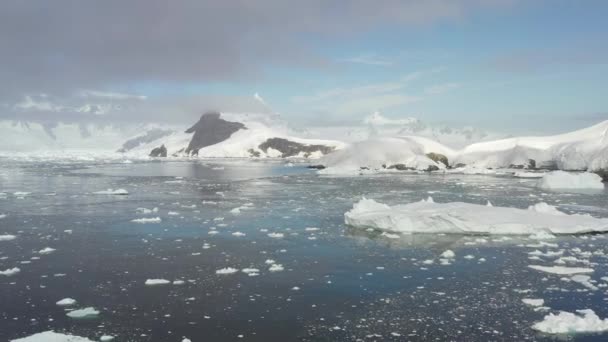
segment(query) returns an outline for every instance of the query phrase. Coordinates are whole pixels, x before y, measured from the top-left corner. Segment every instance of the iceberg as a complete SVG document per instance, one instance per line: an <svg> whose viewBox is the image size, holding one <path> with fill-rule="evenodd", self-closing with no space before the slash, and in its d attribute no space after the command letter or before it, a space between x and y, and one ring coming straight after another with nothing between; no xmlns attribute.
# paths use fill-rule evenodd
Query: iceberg
<svg viewBox="0 0 608 342"><path fill-rule="evenodd" d="M604 185L600 176L594 173L582 172L584 173L574 173L562 171L555 171L546 174L539 180L538 185L539 188L549 190L585 189L604 190Z"/></svg>
<svg viewBox="0 0 608 342"><path fill-rule="evenodd" d="M344 214L346 224L358 228L370 228L390 232L408 233L447 234L488 234L511 235L527 235L536 234L540 232L554 234L578 234L608 231L608 219L602 218L596 218L586 215L568 215L546 205L540 205L532 206L528 209L523 209L504 207L491 207L484 205L458 202L446 203L435 203L431 201L424 201L394 206L389 206L370 199L363 198L349 211Z"/></svg>
<svg viewBox="0 0 608 342"><path fill-rule="evenodd" d="M608 319L600 319L594 311L590 309L586 309L584 310L576 310L576 314L563 311L556 315L550 314L544 317L543 321L534 324L531 328L545 333L554 334L581 333L600 332L608 330Z"/></svg>
<svg viewBox="0 0 608 342"><path fill-rule="evenodd" d="M46 331L39 333L35 334L25 337L11 340L11 342L95 342L87 338L73 335L66 334L56 333L52 331Z"/></svg>

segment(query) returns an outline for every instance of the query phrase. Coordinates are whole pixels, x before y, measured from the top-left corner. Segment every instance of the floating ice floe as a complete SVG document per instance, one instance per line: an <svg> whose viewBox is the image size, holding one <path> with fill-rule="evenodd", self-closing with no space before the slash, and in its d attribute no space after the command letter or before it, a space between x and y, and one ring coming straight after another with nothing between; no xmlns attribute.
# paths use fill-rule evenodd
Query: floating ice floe
<svg viewBox="0 0 608 342"><path fill-rule="evenodd" d="M223 269L216 270L216 274L220 275L224 275L233 274L239 271L238 270L238 269L230 267L225 267L227 268L221 268Z"/></svg>
<svg viewBox="0 0 608 342"><path fill-rule="evenodd" d="M544 305L544 300L542 299L535 299L529 298L525 298L521 300L524 304L535 307L540 307Z"/></svg>
<svg viewBox="0 0 608 342"><path fill-rule="evenodd" d="M101 312L92 307L88 307L86 308L80 309L68 312L66 315L71 318L80 319L90 318L97 317L100 313Z"/></svg>
<svg viewBox="0 0 608 342"><path fill-rule="evenodd" d="M127 195L129 194L127 190L123 189L109 189L101 191L93 192L93 194L102 195Z"/></svg>
<svg viewBox="0 0 608 342"><path fill-rule="evenodd" d="M527 267L540 271L560 275L571 275L585 273L592 273L595 271L591 268L575 267L553 266L529 265Z"/></svg>
<svg viewBox="0 0 608 342"><path fill-rule="evenodd" d="M554 334L583 333L587 333L607 331L608 329L608 319L600 319L593 310L589 309L583 310L576 310L576 314L563 311L556 315L550 314L544 317L543 321L534 324L531 328L545 333Z"/></svg>
<svg viewBox="0 0 608 342"><path fill-rule="evenodd" d="M15 239L17 237L14 235L7 234L5 235L0 235L0 241L10 241Z"/></svg>
<svg viewBox="0 0 608 342"><path fill-rule="evenodd" d="M267 234L269 236L267 237L279 239L284 237L284 234L282 233L273 233L275 232Z"/></svg>
<svg viewBox="0 0 608 342"><path fill-rule="evenodd" d="M100 342L108 342L114 340L115 337L113 336L108 335L104 335L100 337Z"/></svg>
<svg viewBox="0 0 608 342"><path fill-rule="evenodd" d="M515 208L501 207L490 207L482 205L458 202L446 203L435 203L427 201L417 202L403 205L389 206L370 199L363 198L349 211L345 213L345 223L351 226L359 228L369 228L392 232L417 233L477 234L527 235L540 233L561 234L577 234L608 231L608 219L595 218L587 215L569 215L560 212L548 205L532 206L528 210Z"/></svg>
<svg viewBox="0 0 608 342"><path fill-rule="evenodd" d="M71 298L66 298L62 299L57 302L56 301L56 305L61 306L70 306L76 304L76 300Z"/></svg>
<svg viewBox="0 0 608 342"><path fill-rule="evenodd" d="M56 249L48 247L45 248L37 252L40 254L47 255L52 253L56 251Z"/></svg>
<svg viewBox="0 0 608 342"><path fill-rule="evenodd" d="M172 283L168 280L164 279L148 279L145 281L145 285L149 286L162 285L166 285Z"/></svg>
<svg viewBox="0 0 608 342"><path fill-rule="evenodd" d="M604 185L600 176L594 173L584 172L580 173L576 173L561 171L553 171L543 176L538 183L538 187L542 189L550 190L587 189L602 190L604 189Z"/></svg>
<svg viewBox="0 0 608 342"><path fill-rule="evenodd" d="M284 270L284 267L280 264L272 264L269 268L268 270L271 272L279 272Z"/></svg>
<svg viewBox="0 0 608 342"><path fill-rule="evenodd" d="M56 333L52 331L46 331L22 338L10 340L10 342L95 342L91 340L84 337L66 334Z"/></svg>
<svg viewBox="0 0 608 342"><path fill-rule="evenodd" d="M156 217L152 218L142 218L130 220L132 221L130 222L143 224L150 223L158 223L162 222L162 219L159 217Z"/></svg>
<svg viewBox="0 0 608 342"><path fill-rule="evenodd" d="M8 269L7 269L3 271L0 271L0 275L7 276L12 276L18 274L20 271L20 269L16 267Z"/></svg>
<svg viewBox="0 0 608 342"><path fill-rule="evenodd" d="M0 219L3 219L7 217L7 215L5 214L0 214Z"/></svg>

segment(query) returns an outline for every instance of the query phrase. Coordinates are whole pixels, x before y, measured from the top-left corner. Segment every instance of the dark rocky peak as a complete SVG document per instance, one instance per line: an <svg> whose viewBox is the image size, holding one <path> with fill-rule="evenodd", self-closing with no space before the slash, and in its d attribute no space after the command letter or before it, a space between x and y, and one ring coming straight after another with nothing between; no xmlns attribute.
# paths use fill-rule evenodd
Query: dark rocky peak
<svg viewBox="0 0 608 342"><path fill-rule="evenodd" d="M186 131L186 133L194 133L194 134L185 152L188 154L198 154L198 151L202 148L219 143L229 138L232 134L241 129L247 129L244 124L237 122L232 122L224 120L220 118L221 114L217 112L208 112L203 114L198 122Z"/></svg>

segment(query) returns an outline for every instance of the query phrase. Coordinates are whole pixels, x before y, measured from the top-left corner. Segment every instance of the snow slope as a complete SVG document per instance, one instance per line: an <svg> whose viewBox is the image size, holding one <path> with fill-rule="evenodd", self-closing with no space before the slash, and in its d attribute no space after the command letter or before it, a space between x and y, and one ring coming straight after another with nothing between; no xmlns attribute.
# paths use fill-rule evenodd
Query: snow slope
<svg viewBox="0 0 608 342"><path fill-rule="evenodd" d="M594 126L574 132L553 136L512 138L472 144L460 150L453 150L431 139L413 136L403 136L392 138L373 138L355 143L343 150L329 155L322 159L322 164L329 168L325 173L337 173L351 171L358 167L380 169L381 165L390 165L399 162L416 169L424 169L431 164L425 155L430 152L442 154L448 158L449 165L453 167L460 164L466 165L467 169L478 170L485 170L489 168L551 168L570 171L595 171L608 170L608 120Z"/></svg>
<svg viewBox="0 0 608 342"><path fill-rule="evenodd" d="M227 139L219 143L199 149L198 157L207 158L248 158L252 156L250 152L252 150L259 153L259 157L283 157L278 151L263 151L258 146L270 138L282 138L299 143L309 145L322 145L331 146L340 149L345 145L339 141L314 139L305 139L294 137L292 131L283 123L264 114L246 113L222 113L221 118L228 121L243 123L247 129L241 129L234 133ZM169 156L178 155L188 146L193 134L184 133L187 127L163 138L139 146L130 152L138 155L147 154L154 148L164 144L167 149ZM321 155L314 155L310 157L318 157Z"/></svg>
<svg viewBox="0 0 608 342"><path fill-rule="evenodd" d="M363 167L372 170L379 170L399 165L403 168L419 170L428 170L430 166L439 169L445 169L446 165L431 160L426 154L431 152L444 154L449 158L453 155L453 151L446 147L429 139L418 137L397 137L393 138L377 138L351 144L345 148L327 155L320 160L321 164L327 167L320 173L331 174L358 173Z"/></svg>
<svg viewBox="0 0 608 342"><path fill-rule="evenodd" d="M371 228L384 231L406 233L484 234L527 235L544 232L554 234L577 234L593 232L608 232L608 219L600 219L584 215L569 215L558 211L553 207L546 205L531 206L528 210L515 208L497 207L458 202L446 203L435 203L431 200L395 206L391 207L373 200L364 198L353 206L353 209L345 213L345 223L358 228Z"/></svg>
<svg viewBox="0 0 608 342"><path fill-rule="evenodd" d="M454 163L461 163L486 168L495 168L508 167L512 165L527 165L530 159L534 160L537 167L544 166L554 166L561 170L588 170L593 171L608 168L608 121L604 121L591 127L568 133L553 136L535 137L520 137L472 144L466 147L458 153Z"/></svg>

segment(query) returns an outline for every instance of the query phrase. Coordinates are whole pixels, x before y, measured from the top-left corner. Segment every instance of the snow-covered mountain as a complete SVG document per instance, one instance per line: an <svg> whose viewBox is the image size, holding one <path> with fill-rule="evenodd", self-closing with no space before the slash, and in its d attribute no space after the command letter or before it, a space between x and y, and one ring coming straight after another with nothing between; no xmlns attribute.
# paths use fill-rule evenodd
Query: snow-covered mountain
<svg viewBox="0 0 608 342"><path fill-rule="evenodd" d="M499 139L508 137L508 135L494 132L490 132L477 128L468 126L460 127L455 127L443 124L433 125L426 123L419 119L410 117L398 119L391 119L384 116L380 112L376 112L363 119L360 125L354 126L322 127L314 127L307 130L304 135L308 137L328 137L347 142L354 142L374 138L402 136L416 136L428 138L454 149L459 149L464 147L473 143Z"/></svg>
<svg viewBox="0 0 608 342"><path fill-rule="evenodd" d="M205 113L194 126L176 131L169 135L153 141L149 141L127 151L131 154L148 154L152 149L162 146L166 148L168 156L188 156L195 155L199 157L212 158L217 157L222 158L275 157L287 157L318 158L336 149L341 149L345 145L338 141L314 139L304 139L293 136L293 132L283 123L265 114L245 113Z"/></svg>
<svg viewBox="0 0 608 342"><path fill-rule="evenodd" d="M605 179L608 174L608 120L591 127L573 132L553 136L535 137L518 137L472 144L459 150L453 150L433 140L414 136L400 136L392 138L372 138L352 145L340 151L332 153L321 160L320 164L328 168L322 172L331 173L351 173L363 169L373 169L377 170L395 168L399 169L432 170L463 167L481 170L500 168L557 169L572 171L590 171L600 173Z"/></svg>
<svg viewBox="0 0 608 342"><path fill-rule="evenodd" d="M163 147L169 157L245 157L290 157L317 158L343 146L342 142L316 139L304 139L296 137L283 121L275 115L251 113L207 113L194 126L188 125L181 126L158 124L122 124L118 125L89 123L44 123L38 122L0 121L0 155L52 156L65 157L80 155L91 157L99 156L112 157L147 158L153 149Z"/></svg>

